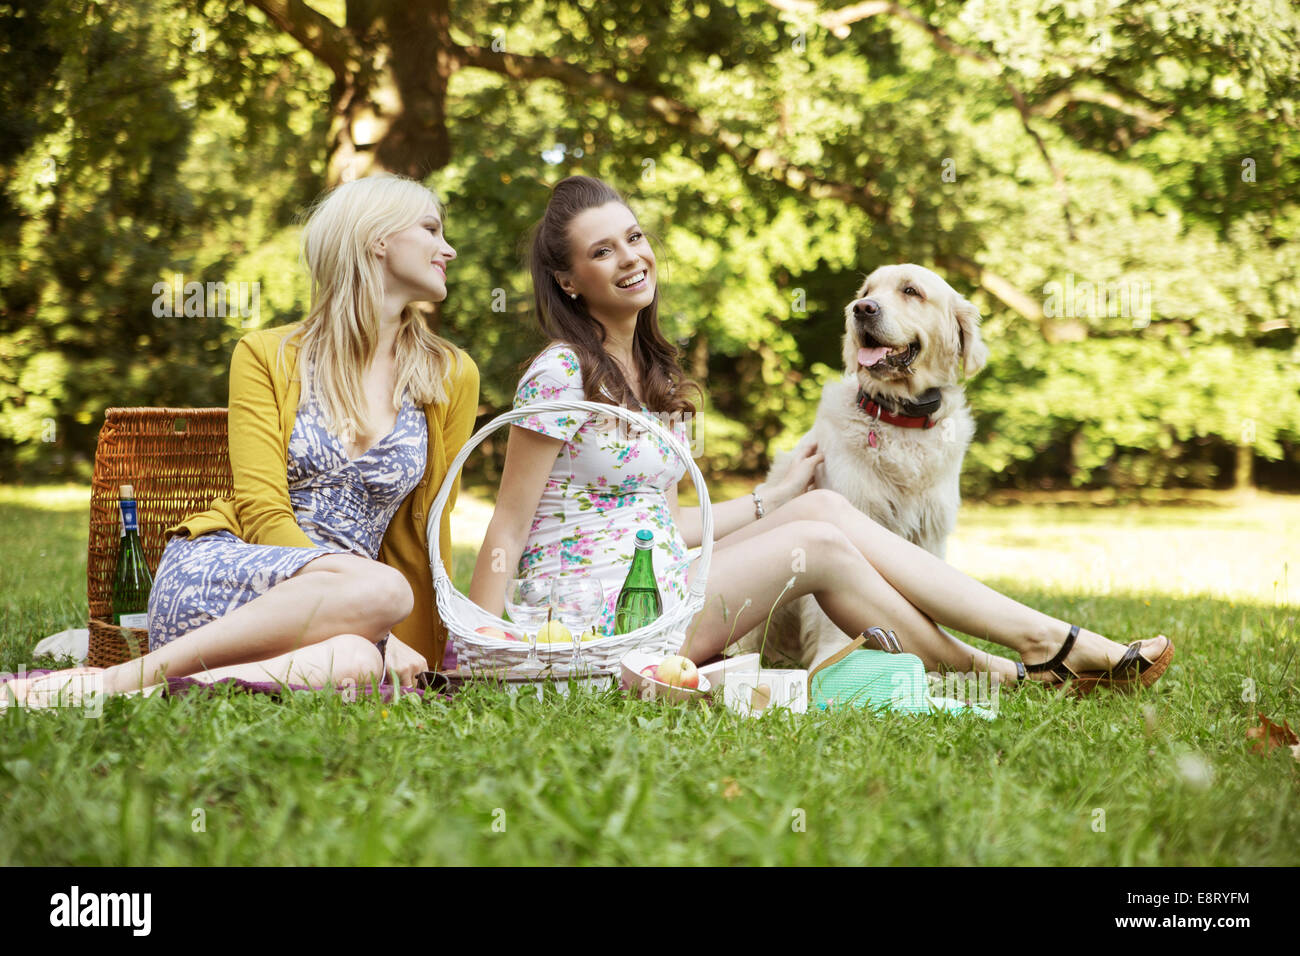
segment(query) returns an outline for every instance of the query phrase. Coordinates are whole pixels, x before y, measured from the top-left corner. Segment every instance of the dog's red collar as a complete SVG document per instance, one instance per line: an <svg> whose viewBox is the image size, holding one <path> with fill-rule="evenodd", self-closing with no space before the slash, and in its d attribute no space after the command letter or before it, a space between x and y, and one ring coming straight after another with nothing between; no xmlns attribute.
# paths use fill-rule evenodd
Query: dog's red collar
<svg viewBox="0 0 1300 956"><path fill-rule="evenodd" d="M907 402L902 403L902 410L921 413L913 415L903 415L889 409L876 398L859 389L856 401L858 407L868 415L885 422L903 427L928 429L934 426L935 422L930 416L941 405L941 396L938 388L932 388L923 394L920 401L915 403Z"/></svg>

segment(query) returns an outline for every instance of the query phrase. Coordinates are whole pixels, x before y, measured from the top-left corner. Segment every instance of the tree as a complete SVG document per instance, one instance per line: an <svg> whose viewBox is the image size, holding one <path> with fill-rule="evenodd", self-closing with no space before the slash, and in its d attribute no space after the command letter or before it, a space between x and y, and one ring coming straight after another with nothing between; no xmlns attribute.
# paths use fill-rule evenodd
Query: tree
<svg viewBox="0 0 1300 956"><path fill-rule="evenodd" d="M152 0L136 33L168 48L176 75L160 76L145 43L114 39L122 65L193 108L188 125L129 122L181 155L172 202L131 215L160 225L170 255L138 249L141 276L186 267L210 276L261 276L272 291L262 323L300 314L307 292L291 280L294 214L324 186L381 169L428 177L449 200L449 230L461 250L448 303L436 321L480 361L488 407L506 404L529 349L530 304L516 249L555 180L574 171L603 176L621 188L660 236L667 269L665 324L710 392L706 454L717 471L761 469L771 443L789 442L809 422L822 383L837 375L843 304L872 265L911 260L936 267L982 306L995 360L969 387L981 428L968 462L967 487L1216 482L1225 452L1294 462L1300 403L1294 384L1297 261L1289 239L1296 223L1295 10L1278 2L1242 9L1221 2L1064 6L1035 0L985 7L875 1L838 8L797 0L634 0L614 13L579 1L483 3L267 0L203 5L197 18L174 0ZM58 230L72 195L49 196L31 173L54 133L33 131L5 175L20 219ZM54 56L102 27L92 6L63 0L40 13ZM16 347L25 380L71 378L66 349L52 339ZM63 295L55 242L13 258L12 276L41 274L48 298ZM229 321L168 331L184 349L228 349L240 330ZM66 100L75 113L88 86L50 85L51 107ZM161 370L173 395L197 394L196 384ZM183 51L196 30L207 38L201 57ZM108 386L98 380L82 402L83 415ZM242 147L213 142L214 123ZM98 228L121 231L121 218L103 215ZM104 296L121 295L119 282L103 278ZM0 405L0 429L19 413ZM28 395L13 381L14 407Z"/></svg>

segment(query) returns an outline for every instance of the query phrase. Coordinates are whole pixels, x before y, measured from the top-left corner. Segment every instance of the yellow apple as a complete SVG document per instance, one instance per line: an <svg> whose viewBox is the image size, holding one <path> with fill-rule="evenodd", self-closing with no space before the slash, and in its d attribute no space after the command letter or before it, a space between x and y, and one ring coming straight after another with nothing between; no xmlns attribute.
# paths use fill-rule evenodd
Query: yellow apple
<svg viewBox="0 0 1300 956"><path fill-rule="evenodd" d="M670 686L688 689L697 689L699 682L699 676L697 667L690 659L680 656L674 655L665 658L657 667L655 675L657 680Z"/></svg>
<svg viewBox="0 0 1300 956"><path fill-rule="evenodd" d="M537 638L537 643L563 643L572 641L572 633L564 624L558 621L552 620L542 626L538 633Z"/></svg>

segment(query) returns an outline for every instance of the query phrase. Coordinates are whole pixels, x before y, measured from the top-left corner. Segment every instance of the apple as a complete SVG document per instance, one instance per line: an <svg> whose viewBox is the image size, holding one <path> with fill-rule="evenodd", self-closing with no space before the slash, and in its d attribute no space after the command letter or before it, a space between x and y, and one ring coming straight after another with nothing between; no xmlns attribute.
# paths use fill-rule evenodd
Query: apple
<svg viewBox="0 0 1300 956"><path fill-rule="evenodd" d="M560 621L552 620L542 626L538 633L537 638L537 643L564 643L572 641L572 632Z"/></svg>
<svg viewBox="0 0 1300 956"><path fill-rule="evenodd" d="M697 666L690 659L677 655L667 657L659 663L655 675L657 680L674 687L680 687L686 689L697 689L699 682L699 676Z"/></svg>
<svg viewBox="0 0 1300 956"><path fill-rule="evenodd" d="M648 665L639 672L641 676L657 680L656 670L657 672L657 665L652 664Z"/></svg>
<svg viewBox="0 0 1300 956"><path fill-rule="evenodd" d="M521 640L518 636L504 631L498 628L490 626L484 626L475 629L475 633L485 636L499 639L515 641Z"/></svg>
<svg viewBox="0 0 1300 956"><path fill-rule="evenodd" d="M580 634L580 641L587 641L596 640L602 636L593 629L589 629Z"/></svg>

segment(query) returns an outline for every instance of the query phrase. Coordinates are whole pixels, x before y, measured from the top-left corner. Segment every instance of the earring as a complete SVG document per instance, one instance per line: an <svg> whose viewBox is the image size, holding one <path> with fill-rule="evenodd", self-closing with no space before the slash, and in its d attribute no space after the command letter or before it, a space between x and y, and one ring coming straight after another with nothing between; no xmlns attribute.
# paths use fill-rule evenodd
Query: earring
<svg viewBox="0 0 1300 956"><path fill-rule="evenodd" d="M569 293L569 294L572 300L577 298L577 294L575 293Z"/></svg>

